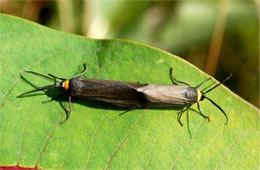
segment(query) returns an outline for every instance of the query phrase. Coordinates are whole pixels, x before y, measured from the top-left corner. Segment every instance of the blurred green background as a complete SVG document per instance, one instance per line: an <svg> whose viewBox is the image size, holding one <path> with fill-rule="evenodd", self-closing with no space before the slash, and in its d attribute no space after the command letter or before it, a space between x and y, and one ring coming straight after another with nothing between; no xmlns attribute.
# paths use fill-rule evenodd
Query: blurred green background
<svg viewBox="0 0 260 170"><path fill-rule="evenodd" d="M192 0L165 1L113 0L55 0L51 1L41 0L0 0L0 12L24 18L58 30L86 36L92 38L118 38L136 40L162 49L183 58L187 60L220 81L226 77L232 72L233 76L226 84L230 89L259 108L259 0L202 0L198 1Z"/></svg>

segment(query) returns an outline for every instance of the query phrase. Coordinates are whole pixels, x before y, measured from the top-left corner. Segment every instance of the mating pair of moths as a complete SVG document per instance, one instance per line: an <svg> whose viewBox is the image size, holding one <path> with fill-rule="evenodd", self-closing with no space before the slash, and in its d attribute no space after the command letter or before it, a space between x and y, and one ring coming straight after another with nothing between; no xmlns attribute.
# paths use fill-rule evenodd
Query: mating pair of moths
<svg viewBox="0 0 260 170"><path fill-rule="evenodd" d="M86 73L87 69L86 64L84 64L84 71L81 73L68 80L66 79L57 77L51 74L45 75L31 71L26 71L26 72L46 78L49 80L54 81L54 84L41 87L35 89L24 93L17 97L22 97L26 95L34 92L52 88L59 88L62 93L55 97L50 100L43 102L44 103L52 101L64 95L68 95L69 103L69 108L67 114L66 121L69 117L71 110L71 98L74 97L86 99L103 102L105 103L122 107L135 108L164 107L180 107L184 108L178 113L178 121L182 127L181 118L183 113L189 109L192 105L196 103L198 108L199 114L210 121L210 117L203 114L200 109L199 102L205 99L209 100L215 106L223 113L226 118L226 123L228 122L228 118L226 114L223 109L214 102L214 101L204 95L214 89L227 80L231 77L231 75L222 82L205 91L200 91L199 88L206 82L211 79L210 78L204 81L195 87L192 87L188 84L184 82L178 80L173 77L172 73L172 69L170 69L170 78L174 84L182 84L185 86L173 85L145 84L127 82L110 80L94 79L80 79L79 77Z"/></svg>

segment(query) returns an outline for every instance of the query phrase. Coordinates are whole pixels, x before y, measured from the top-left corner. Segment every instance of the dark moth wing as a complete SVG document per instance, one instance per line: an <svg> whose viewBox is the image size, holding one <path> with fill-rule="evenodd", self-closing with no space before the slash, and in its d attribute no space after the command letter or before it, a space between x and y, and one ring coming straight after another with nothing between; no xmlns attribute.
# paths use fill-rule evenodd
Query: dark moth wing
<svg viewBox="0 0 260 170"><path fill-rule="evenodd" d="M93 79L79 79L75 78L70 80L70 89L69 93L71 96L92 100L99 101L123 107L144 107L146 104L146 99L145 99L143 94L135 90L136 88L146 86L147 84L130 83L126 82L109 80Z"/></svg>

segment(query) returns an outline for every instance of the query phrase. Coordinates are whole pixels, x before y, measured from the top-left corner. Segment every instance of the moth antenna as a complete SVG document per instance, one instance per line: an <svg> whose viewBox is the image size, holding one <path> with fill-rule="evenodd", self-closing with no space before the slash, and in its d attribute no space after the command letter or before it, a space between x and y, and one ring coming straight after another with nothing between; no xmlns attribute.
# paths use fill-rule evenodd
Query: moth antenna
<svg viewBox="0 0 260 170"><path fill-rule="evenodd" d="M204 92L202 93L205 94L211 91L216 88L220 85L225 83L228 79L230 79L232 75L232 72L228 77L221 82L211 88Z"/></svg>
<svg viewBox="0 0 260 170"><path fill-rule="evenodd" d="M50 77L36 72L32 71L24 71L27 73L33 74L46 79L52 81L56 81L54 79Z"/></svg>
<svg viewBox="0 0 260 170"><path fill-rule="evenodd" d="M228 116L227 115L222 108L218 105L212 100L209 98L205 96L203 97L206 98L208 100L214 105L223 113L226 118L226 125L228 122Z"/></svg>

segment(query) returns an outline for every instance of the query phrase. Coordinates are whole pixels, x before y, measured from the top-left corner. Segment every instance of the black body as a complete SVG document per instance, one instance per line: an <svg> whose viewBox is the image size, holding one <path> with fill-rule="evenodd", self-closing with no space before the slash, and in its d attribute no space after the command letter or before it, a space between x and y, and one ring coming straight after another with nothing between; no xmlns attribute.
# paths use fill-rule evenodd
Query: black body
<svg viewBox="0 0 260 170"><path fill-rule="evenodd" d="M76 97L103 102L118 106L125 107L137 108L146 106L147 102L143 94L135 90L135 88L146 86L147 84L130 83L126 82L109 80L93 79L82 79L74 78L70 80L70 88L68 92L70 96Z"/></svg>

